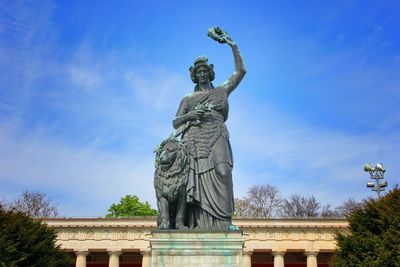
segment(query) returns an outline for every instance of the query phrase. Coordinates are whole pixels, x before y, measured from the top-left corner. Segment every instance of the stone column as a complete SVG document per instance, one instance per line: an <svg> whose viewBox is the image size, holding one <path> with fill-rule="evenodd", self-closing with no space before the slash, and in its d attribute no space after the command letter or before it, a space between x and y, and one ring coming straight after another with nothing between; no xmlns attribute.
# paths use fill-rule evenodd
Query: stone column
<svg viewBox="0 0 400 267"><path fill-rule="evenodd" d="M109 267L119 267L119 256L123 253L120 251L108 251L109 257Z"/></svg>
<svg viewBox="0 0 400 267"><path fill-rule="evenodd" d="M142 257L142 267L151 267L151 251L149 250L143 250L145 251L141 251Z"/></svg>
<svg viewBox="0 0 400 267"><path fill-rule="evenodd" d="M253 254L253 250L248 250L244 249L242 254L243 256L243 267L251 267L251 255Z"/></svg>
<svg viewBox="0 0 400 267"><path fill-rule="evenodd" d="M317 257L318 251L305 251L305 253L304 253L307 257L307 267L315 267L319 266L317 264Z"/></svg>
<svg viewBox="0 0 400 267"><path fill-rule="evenodd" d="M87 251L75 251L76 257L76 267L86 267L86 256L90 253Z"/></svg>
<svg viewBox="0 0 400 267"><path fill-rule="evenodd" d="M272 251L272 253L271 253L274 257L274 267L284 267L284 259L285 251Z"/></svg>

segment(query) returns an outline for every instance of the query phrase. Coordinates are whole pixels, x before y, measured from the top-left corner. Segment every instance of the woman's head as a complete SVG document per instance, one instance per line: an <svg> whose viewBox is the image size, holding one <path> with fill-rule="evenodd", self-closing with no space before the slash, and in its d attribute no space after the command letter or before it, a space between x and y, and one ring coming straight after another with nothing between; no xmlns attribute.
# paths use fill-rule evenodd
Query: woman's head
<svg viewBox="0 0 400 267"><path fill-rule="evenodd" d="M199 83L199 78L204 75L208 74L208 78L210 82L214 80L215 76L214 68L213 64L208 64L208 58L205 56L199 56L195 61L193 65L189 69L191 76L192 81L197 84Z"/></svg>

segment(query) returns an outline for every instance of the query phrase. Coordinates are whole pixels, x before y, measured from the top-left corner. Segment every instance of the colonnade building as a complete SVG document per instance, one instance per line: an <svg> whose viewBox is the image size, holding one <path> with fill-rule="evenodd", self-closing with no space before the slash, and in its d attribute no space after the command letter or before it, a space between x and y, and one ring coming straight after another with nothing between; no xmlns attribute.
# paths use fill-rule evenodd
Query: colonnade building
<svg viewBox="0 0 400 267"><path fill-rule="evenodd" d="M243 267L328 267L329 260L336 247L335 237L337 232L348 232L348 221L341 219L237 219L232 222L241 228L244 240L243 257ZM156 230L156 219L152 217L138 217L129 219L48 219L44 222L50 227L55 229L57 233L57 242L61 248L69 253L73 260L72 266L81 267L151 267L151 248L149 240L152 235L152 231Z"/></svg>

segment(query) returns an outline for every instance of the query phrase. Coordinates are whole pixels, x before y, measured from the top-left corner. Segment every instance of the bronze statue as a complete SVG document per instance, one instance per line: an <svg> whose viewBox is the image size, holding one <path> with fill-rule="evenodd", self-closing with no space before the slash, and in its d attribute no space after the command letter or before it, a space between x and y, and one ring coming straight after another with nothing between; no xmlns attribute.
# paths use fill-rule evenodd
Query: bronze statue
<svg viewBox="0 0 400 267"><path fill-rule="evenodd" d="M228 117L228 97L238 85L246 73L243 61L236 44L225 31L217 27L209 29L208 36L222 44L226 43L232 48L235 66L235 71L227 81L216 87L211 83L215 77L213 65L208 63L207 57L203 56L198 57L190 68L191 79L196 85L193 93L183 98L172 124L176 130L174 137L180 136L187 151L189 168L186 190L186 199L187 203L185 217L185 224L191 229L216 230L236 230L231 221L234 210L234 204L232 174L233 160L228 131L225 122Z"/></svg>
<svg viewBox="0 0 400 267"><path fill-rule="evenodd" d="M160 144L156 151L155 175L154 184L157 199L158 213L157 223L160 229L186 229L185 223L186 195L186 189L188 181L189 165L187 151L183 143L175 138L168 138Z"/></svg>

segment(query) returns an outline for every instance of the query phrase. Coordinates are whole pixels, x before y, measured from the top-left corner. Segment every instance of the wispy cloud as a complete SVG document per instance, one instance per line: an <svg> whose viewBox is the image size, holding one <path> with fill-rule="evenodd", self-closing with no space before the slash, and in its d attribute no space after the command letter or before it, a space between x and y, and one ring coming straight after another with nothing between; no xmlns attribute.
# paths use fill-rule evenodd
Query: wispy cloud
<svg viewBox="0 0 400 267"><path fill-rule="evenodd" d="M89 41L84 41L77 49L72 48L70 53L63 51L62 57L58 57L57 29L52 27L53 11L55 7L51 2L29 3L22 1L0 2L0 173L0 197L12 198L24 190L43 190L59 202L60 214L72 216L103 216L110 204L117 202L124 194L136 194L143 200L148 200L154 204L153 181L153 158L152 149L159 140L149 138L149 132L162 137L168 133L170 126L166 127L152 118L154 110L164 109L170 104L171 96L183 95L179 91L187 85L179 75L166 71L156 71L149 77L160 82L152 82L143 72L132 73L132 67L115 58L113 53L102 54L95 50ZM131 148L116 154L111 148L120 141ZM139 85L131 82L140 79ZM141 102L148 107L144 110Z"/></svg>
<svg viewBox="0 0 400 267"><path fill-rule="evenodd" d="M256 108L252 107L247 111L236 109L232 112L230 124L239 177L236 181L240 187L250 184L264 183L277 184L282 192L286 195L294 193L313 194L325 202L336 204L350 196L364 197L370 193L367 189L363 190L367 176L362 170L364 164L368 162L376 163L380 161L384 162L392 175L400 172L400 168L396 165L400 158L397 152L400 148L397 136L376 134L357 134L340 130L321 128L287 115L283 112L270 107L264 107ZM400 180L396 177L390 177L391 185Z"/></svg>
<svg viewBox="0 0 400 267"><path fill-rule="evenodd" d="M159 111L166 108L176 107L179 100L183 95L192 91L193 85L187 78L179 74L175 74L168 71L165 69L158 68L151 70L147 70L147 73L139 71L135 72L129 71L126 75L126 79L130 87L133 91L136 97L151 109Z"/></svg>
<svg viewBox="0 0 400 267"><path fill-rule="evenodd" d="M0 164L0 196L14 196L25 189L44 190L59 199L61 215L103 216L108 206L125 194L137 194L141 199L151 201L154 206L152 148L172 131L171 122L182 97L194 89L186 70L179 73L173 71L189 53L190 47L180 55L174 54L168 62L173 68L156 63L166 61L164 44L144 42L140 45L140 38L154 40L154 33L142 26L145 22L135 25L135 38L124 37L126 42L135 44L136 53L129 53L126 47L111 43L114 37L121 38L120 30L125 33L129 27L120 24L123 20L102 24L109 36L103 46L111 49L100 49L86 20L80 20L83 31L76 31L72 43L65 44L56 38L60 35L67 38L69 33L62 28L71 21L57 19L53 10L62 10L63 4L56 5L51 2L29 3L22 1L0 2ZM388 34L386 25L375 24L367 34L361 31L354 37L345 27L335 31L337 21L343 19L339 9L334 9L335 16L312 31L303 31L291 25L298 19L296 10L283 24L280 17L270 21L269 27L257 29L258 42L251 42L254 31L264 20L265 12L251 14L260 17L246 21L244 27L236 27L238 36L249 36L243 49L249 72L242 84L254 98L232 96L230 117L228 122L235 159L234 177L236 195L244 195L249 185L266 182L278 185L284 195L293 193L314 194L321 201L336 204L350 196L361 198L371 193L363 187L367 176L362 171L363 163L381 161L387 166L389 185L399 180L391 175L400 172L398 164L400 114L397 108L399 97L399 57L397 51L385 53L387 48L396 44ZM182 39L180 32L187 32L198 17L188 18L187 22L165 34ZM230 72L233 64L225 65L224 54L220 59L218 76ZM270 95L277 101L273 104L266 102L265 87L275 87ZM179 41L170 39L165 44L174 47L174 53L178 53ZM323 19L312 17L314 26ZM323 118L332 119L333 123L321 123ZM334 34L336 42L327 44L331 39L330 34ZM149 60L149 57L162 57L161 61ZM199 42L192 46L197 49L204 44ZM92 23L103 23L92 16ZM301 107L308 110L296 115L295 110L302 112ZM291 107L295 101L299 108ZM256 7L260 10L276 10ZM72 6L80 11L81 6Z"/></svg>
<svg viewBox="0 0 400 267"><path fill-rule="evenodd" d="M19 114L23 112L30 96L30 87L43 73L43 65L47 56L54 51L51 49L53 40L52 33L49 27L51 23L51 15L54 7L50 2L38 4L32 3L28 4L21 1L6 1L0 3L0 43L0 116L9 116L13 114Z"/></svg>
<svg viewBox="0 0 400 267"><path fill-rule="evenodd" d="M124 194L136 194L143 200L147 200L154 204L154 197L152 184L153 176L153 155L149 153L135 158L128 154L110 154L92 147L74 148L50 139L38 133L25 134L21 136L17 129L9 124L1 124L0 145L2 149L0 160L2 166L0 173L0 180L3 185L8 185L2 188L2 195L16 195L22 190L41 190L49 193L52 197L61 195L63 200L59 205L61 215L76 216L99 216L104 215L106 210L111 204L117 202Z"/></svg>

